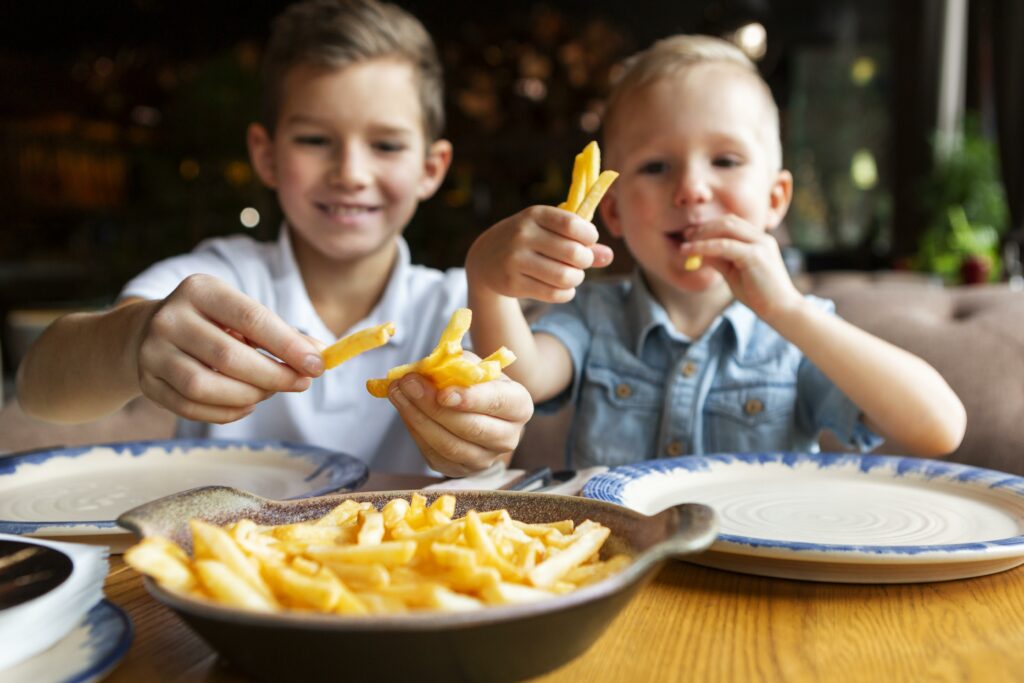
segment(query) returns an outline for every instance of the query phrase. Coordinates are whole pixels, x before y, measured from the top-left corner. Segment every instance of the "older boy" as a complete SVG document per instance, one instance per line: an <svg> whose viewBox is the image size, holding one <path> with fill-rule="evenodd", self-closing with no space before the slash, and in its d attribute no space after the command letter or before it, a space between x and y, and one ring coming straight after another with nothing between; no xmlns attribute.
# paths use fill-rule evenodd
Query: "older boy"
<svg viewBox="0 0 1024 683"><path fill-rule="evenodd" d="M452 311L465 303L465 277L461 270L444 273L412 265L402 232L420 202L438 190L451 160L451 144L439 136L443 125L441 68L430 36L416 19L397 7L368 0L313 0L290 7L275 20L265 60L262 120L248 129L251 160L261 180L276 193L286 219L276 244L260 244L244 236L208 240L191 253L156 264L126 285L118 306L109 312L66 316L52 325L25 358L19 376L19 397L26 413L51 421L82 422L108 414L141 393L181 416L179 435L296 440L344 450L382 471L424 471L424 461L443 474L462 475L508 458L533 410L524 388L506 379L472 387L436 391L423 377L409 376L391 385L389 397L398 414L364 392L364 380L430 352ZM398 331L389 344L324 374L317 339L335 339L355 329L394 320Z"/></svg>
<svg viewBox="0 0 1024 683"><path fill-rule="evenodd" d="M877 433L920 455L945 454L959 445L966 424L963 406L939 374L922 360L838 319L830 302L800 295L789 278L771 231L782 221L791 200L792 176L781 167L778 114L768 88L748 59L730 43L710 37L677 36L660 41L630 60L609 101L604 130L606 164L621 173L600 208L610 233L622 237L639 267L631 281L580 286L585 269L611 261L593 225L563 210L534 206L490 228L471 248L467 263L471 305L477 315L472 333L480 353L504 343L520 357L508 374L523 383L537 402L572 400L576 408L567 455L574 465L614 465L691 453L792 450L815 451L820 430L830 429L848 444L866 450L878 445ZM559 303L530 330L513 296ZM703 266L691 271L685 265L693 254L703 257Z"/></svg>

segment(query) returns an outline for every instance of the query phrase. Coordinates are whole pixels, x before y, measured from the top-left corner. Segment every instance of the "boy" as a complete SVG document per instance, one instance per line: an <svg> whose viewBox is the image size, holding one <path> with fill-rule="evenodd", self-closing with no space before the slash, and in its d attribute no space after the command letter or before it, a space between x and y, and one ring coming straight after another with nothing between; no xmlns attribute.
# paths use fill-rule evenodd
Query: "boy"
<svg viewBox="0 0 1024 683"><path fill-rule="evenodd" d="M576 405L566 454L573 466L614 465L688 453L816 450L820 430L831 429L847 444L866 450L877 446L880 435L919 455L945 454L958 446L966 426L963 406L939 374L920 359L834 317L832 302L800 295L785 270L777 242L767 233L783 219L792 194L792 176L782 168L777 112L769 90L751 62L731 44L711 37L677 36L660 41L629 61L609 100L603 136L607 167L621 172L600 208L610 233L623 239L639 267L631 281L580 286L587 268L610 263L610 249L598 243L594 225L554 207L534 206L493 226L474 242L467 261L475 347L482 354L503 343L519 356L509 375L525 385L536 402ZM528 297L558 304L530 330L514 297ZM686 260L698 254L703 265L687 271Z"/></svg>
<svg viewBox="0 0 1024 683"><path fill-rule="evenodd" d="M509 457L533 408L525 389L508 379L438 392L421 376L409 376L391 385L389 397L398 414L365 392L364 381L430 352L454 309L465 304L465 276L461 270L444 273L412 265L401 233L420 202L436 192L449 166L452 145L440 137L443 121L441 68L432 41L420 23L398 7L369 0L314 0L290 7L275 20L265 59L262 118L247 131L251 160L261 180L276 192L286 220L276 244L260 244L244 236L208 240L193 252L158 263L127 284L117 307L107 312L67 316L53 324L30 351L20 370L18 395L26 413L56 422L83 422L111 413L141 393L180 416L179 435L294 440L339 449L367 461L375 470L423 472L426 464L445 475L460 476ZM387 346L357 357L324 375L318 339L330 339L385 321L395 321L398 331Z"/></svg>

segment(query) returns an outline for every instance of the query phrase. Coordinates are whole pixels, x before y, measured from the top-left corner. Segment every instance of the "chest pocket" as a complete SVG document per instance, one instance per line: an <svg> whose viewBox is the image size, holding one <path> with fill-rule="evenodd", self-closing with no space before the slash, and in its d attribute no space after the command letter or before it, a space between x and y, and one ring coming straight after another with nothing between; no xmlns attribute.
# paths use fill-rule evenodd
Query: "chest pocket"
<svg viewBox="0 0 1024 683"><path fill-rule="evenodd" d="M654 450L663 403L664 385L646 378L615 372L601 366L587 366L583 379L573 432L573 464L577 467L600 465L613 466L638 462L656 457Z"/></svg>
<svg viewBox="0 0 1024 683"><path fill-rule="evenodd" d="M704 415L704 434L707 452L767 452L785 450L804 450L805 444L797 442L795 426L796 385L782 385L739 387L724 389L712 389L706 400Z"/></svg>

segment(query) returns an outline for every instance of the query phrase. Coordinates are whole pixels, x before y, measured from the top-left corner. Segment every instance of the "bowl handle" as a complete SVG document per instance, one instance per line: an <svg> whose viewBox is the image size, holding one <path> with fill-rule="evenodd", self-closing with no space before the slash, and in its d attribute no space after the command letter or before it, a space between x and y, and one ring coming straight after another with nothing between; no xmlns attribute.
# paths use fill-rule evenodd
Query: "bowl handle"
<svg viewBox="0 0 1024 683"><path fill-rule="evenodd" d="M668 558L697 554L707 549L717 537L717 523L713 509L706 505L694 503L686 503L669 508L651 518L653 523L667 527L667 537L650 547L635 559L634 565L648 566Z"/></svg>
<svg viewBox="0 0 1024 683"><path fill-rule="evenodd" d="M121 514L117 519L118 525L131 531L139 538L154 535L173 537L178 530L183 529L191 518L200 518L214 521L210 517L211 510L221 514L232 514L239 511L254 510L266 504L267 500L248 492L225 486L206 486L180 492L140 505Z"/></svg>

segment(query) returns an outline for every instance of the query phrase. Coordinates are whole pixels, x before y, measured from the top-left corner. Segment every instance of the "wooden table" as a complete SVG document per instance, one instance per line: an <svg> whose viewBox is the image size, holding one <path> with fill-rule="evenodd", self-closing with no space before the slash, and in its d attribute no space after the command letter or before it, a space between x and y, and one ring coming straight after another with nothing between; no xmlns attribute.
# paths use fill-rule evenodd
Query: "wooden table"
<svg viewBox="0 0 1024 683"><path fill-rule="evenodd" d="M538 681L606 681L1007 681L1024 679L1024 567L987 577L949 582L902 585L850 585L803 582L743 575L671 561L633 600L587 653ZM224 683L247 680L223 661L171 611L149 596L139 576L115 556L106 583L106 596L129 614L137 631L129 652L107 679L110 683L202 681ZM365 490L416 488L421 479L373 475Z"/></svg>

